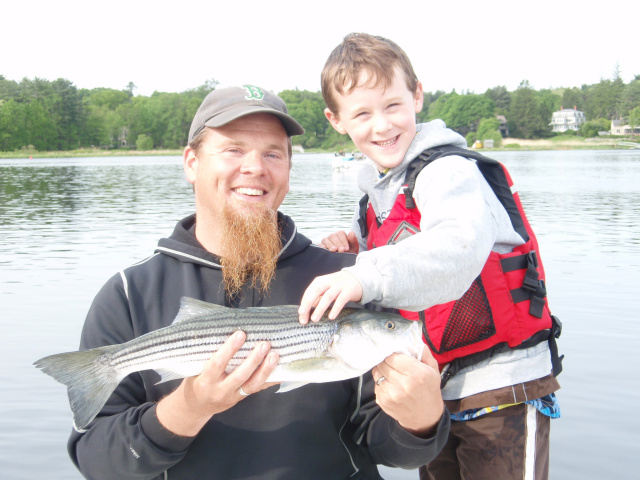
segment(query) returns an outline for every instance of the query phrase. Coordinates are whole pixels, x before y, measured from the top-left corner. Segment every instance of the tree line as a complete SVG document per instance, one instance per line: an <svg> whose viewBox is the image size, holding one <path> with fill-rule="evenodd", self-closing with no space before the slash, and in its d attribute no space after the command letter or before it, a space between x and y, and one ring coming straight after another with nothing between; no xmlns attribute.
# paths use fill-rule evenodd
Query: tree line
<svg viewBox="0 0 640 480"><path fill-rule="evenodd" d="M202 100L219 83L212 79L200 86L180 93L155 92L149 96L134 95L135 85L131 83L121 90L107 88L79 89L69 80L60 78L52 81L37 78L12 81L0 75L0 151L34 150L39 151L61 151L88 148L149 150L154 149L179 149L185 146L191 121ZM610 130L611 119L620 119L634 126L640 126L640 74L626 85L616 72L612 79L603 79L596 84L570 88L536 90L525 80L512 92L500 85L480 94L469 92L425 92L424 107L418 115L419 122L440 118L451 128L466 136L470 143L476 138L501 140L499 116L505 117L510 137L532 139L553 136L549 125L553 112L562 108L575 108L585 112L587 120L578 134L586 137L598 135L598 131ZM348 139L333 130L324 116L324 103L320 92L301 90L285 90L278 93L287 103L290 114L300 122L307 132L293 141L307 149L337 149L349 144Z"/></svg>

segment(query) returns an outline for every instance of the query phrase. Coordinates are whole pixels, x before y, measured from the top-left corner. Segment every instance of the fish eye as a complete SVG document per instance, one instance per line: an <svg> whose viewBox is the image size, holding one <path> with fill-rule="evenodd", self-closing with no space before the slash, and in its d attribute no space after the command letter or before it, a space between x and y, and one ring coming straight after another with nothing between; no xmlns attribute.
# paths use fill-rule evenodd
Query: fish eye
<svg viewBox="0 0 640 480"><path fill-rule="evenodd" d="M386 330L395 330L396 326L395 322L390 320L385 323Z"/></svg>

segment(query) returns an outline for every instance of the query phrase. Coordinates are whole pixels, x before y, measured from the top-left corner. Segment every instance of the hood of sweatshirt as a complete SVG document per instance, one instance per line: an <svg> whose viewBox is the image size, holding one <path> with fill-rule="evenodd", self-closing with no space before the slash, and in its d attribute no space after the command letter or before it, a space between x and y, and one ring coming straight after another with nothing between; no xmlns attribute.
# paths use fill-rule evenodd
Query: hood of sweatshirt
<svg viewBox="0 0 640 480"><path fill-rule="evenodd" d="M416 135L407 152L401 164L389 170L385 176L380 178L377 170L374 165L365 165L360 171L358 178L358 184L361 191L369 195L369 199L379 220L383 221L394 202L404 182L405 172L410 163L426 149L447 145L451 145L462 148L467 148L466 139L456 132L448 128L442 120L437 119L427 123L416 125Z"/></svg>
<svg viewBox="0 0 640 480"><path fill-rule="evenodd" d="M195 231L196 215L194 214L179 221L170 237L160 239L156 252L170 256L185 262L201 264L220 269L220 257L206 250L195 237ZM295 224L290 217L278 212L278 221L281 227L281 235L283 247L279 255L279 261L294 255L311 245L311 240L297 232Z"/></svg>

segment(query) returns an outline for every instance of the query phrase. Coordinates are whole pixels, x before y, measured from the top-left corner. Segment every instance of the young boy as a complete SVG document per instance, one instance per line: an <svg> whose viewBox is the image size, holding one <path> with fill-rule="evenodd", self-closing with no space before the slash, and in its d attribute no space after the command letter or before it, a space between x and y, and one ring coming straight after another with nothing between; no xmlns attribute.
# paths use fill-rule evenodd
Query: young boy
<svg viewBox="0 0 640 480"><path fill-rule="evenodd" d="M423 104L423 90L404 51L390 40L365 34L351 34L331 53L322 72L322 89L328 121L340 133L349 135L358 149L375 163L375 168L362 168L358 182L365 195L353 220L353 231L333 233L321 243L330 250L358 253L356 265L314 280L303 296L299 312L301 322L317 321L328 308L333 319L349 300L398 309L403 315L423 322L425 341L438 361L443 375L443 396L453 419L449 440L438 458L420 470L421 479L473 478L547 478L550 418L560 416L554 392L560 388L552 371L560 372L555 340L560 331L546 304L543 269L536 252L538 246L516 195L511 193L509 176L499 163L466 150L466 139L446 127L440 119L416 125L416 116ZM394 378L403 373L390 369L378 372L376 392L379 398L393 395Z"/></svg>

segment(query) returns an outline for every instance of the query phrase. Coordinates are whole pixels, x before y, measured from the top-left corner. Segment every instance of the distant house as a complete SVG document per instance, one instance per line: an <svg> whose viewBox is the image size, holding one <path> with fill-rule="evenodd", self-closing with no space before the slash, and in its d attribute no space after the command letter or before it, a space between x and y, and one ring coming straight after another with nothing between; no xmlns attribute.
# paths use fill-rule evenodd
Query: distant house
<svg viewBox="0 0 640 480"><path fill-rule="evenodd" d="M565 109L561 107L560 111L553 112L551 123L549 124L552 128L552 131L560 133L571 130L578 131L580 127L586 120L584 112L580 111L575 107L572 109Z"/></svg>
<svg viewBox="0 0 640 480"><path fill-rule="evenodd" d="M622 136L625 135L640 134L640 128L633 128L629 125L624 125L624 122L621 120L612 120L611 125L611 135L618 135Z"/></svg>
<svg viewBox="0 0 640 480"><path fill-rule="evenodd" d="M127 127L123 127L118 137L120 144L121 147L127 147L127 143L128 131Z"/></svg>
<svg viewBox="0 0 640 480"><path fill-rule="evenodd" d="M509 136L509 132L507 124L507 120L505 116L503 115L496 115L496 118L499 122L499 126L498 130L499 130L503 138L505 138Z"/></svg>

